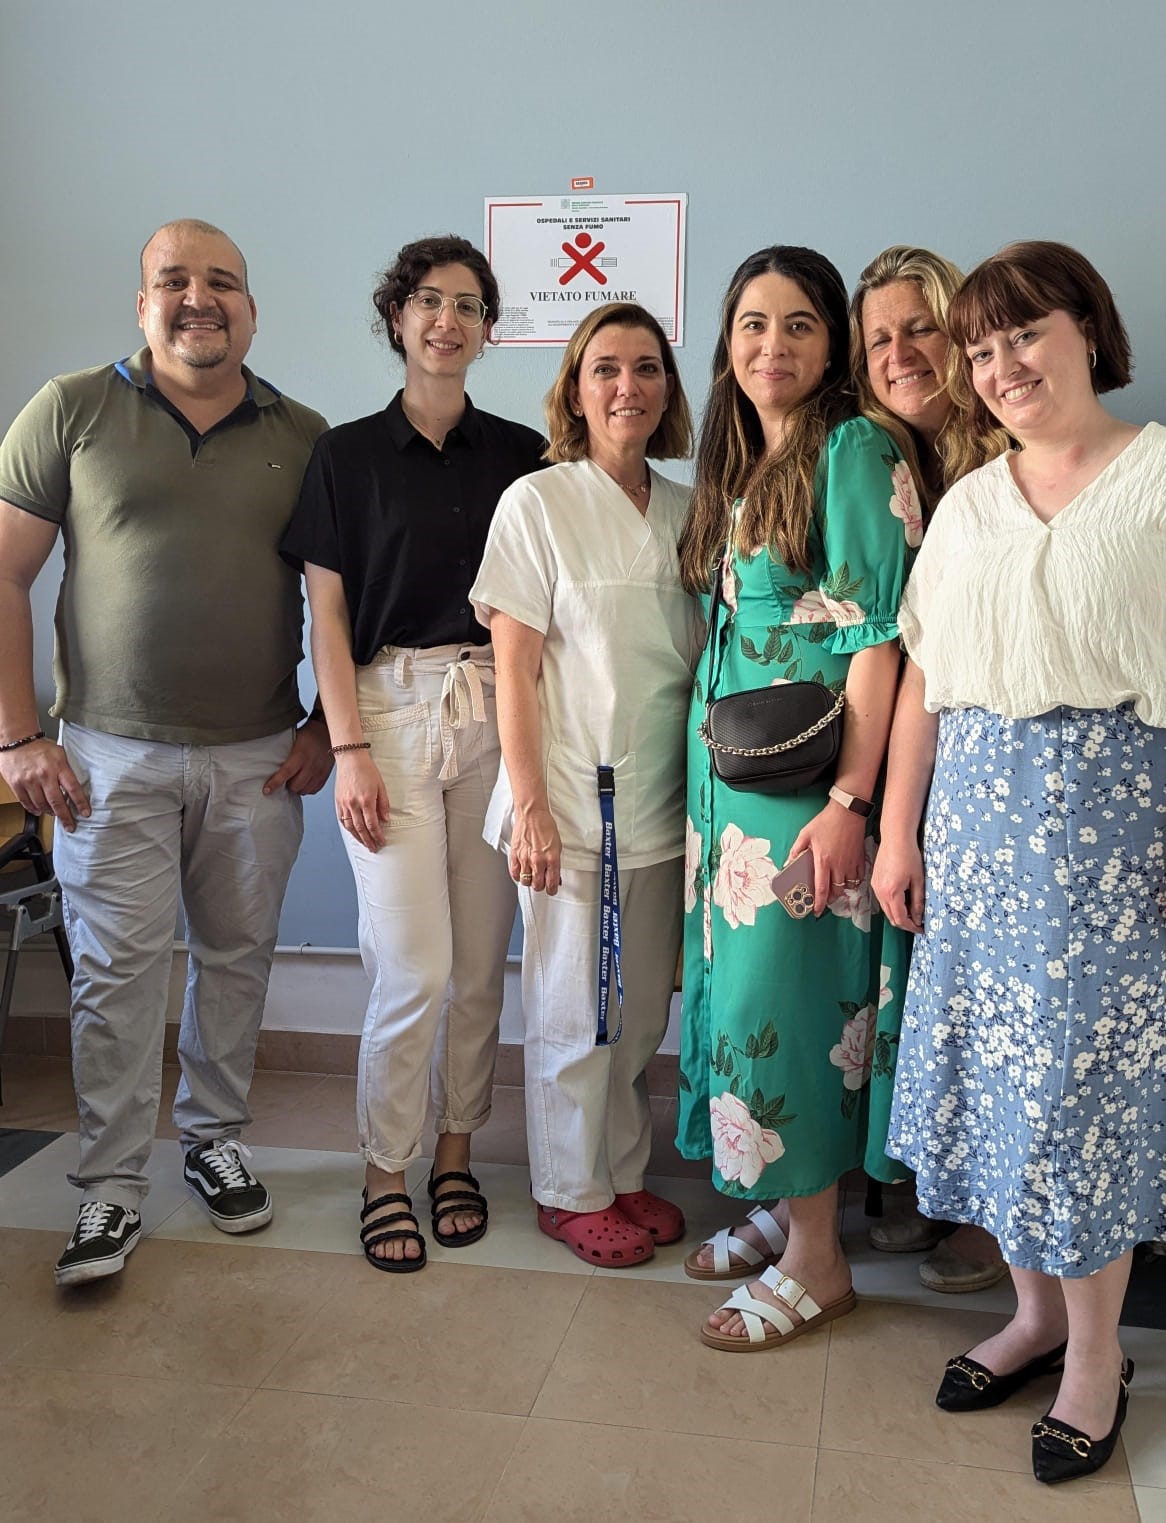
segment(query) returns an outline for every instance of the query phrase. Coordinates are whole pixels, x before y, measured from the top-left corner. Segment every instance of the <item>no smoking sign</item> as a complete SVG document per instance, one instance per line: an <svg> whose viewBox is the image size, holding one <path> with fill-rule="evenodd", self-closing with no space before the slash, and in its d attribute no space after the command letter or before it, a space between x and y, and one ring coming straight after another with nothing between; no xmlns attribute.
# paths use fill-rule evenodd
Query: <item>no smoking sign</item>
<svg viewBox="0 0 1166 1523"><path fill-rule="evenodd" d="M501 285L502 313L494 335L502 345L565 345L579 320L598 303L636 300L655 314L673 345L683 342L684 245L687 195L600 196L591 194L552 197L488 198L485 203L485 249Z"/></svg>

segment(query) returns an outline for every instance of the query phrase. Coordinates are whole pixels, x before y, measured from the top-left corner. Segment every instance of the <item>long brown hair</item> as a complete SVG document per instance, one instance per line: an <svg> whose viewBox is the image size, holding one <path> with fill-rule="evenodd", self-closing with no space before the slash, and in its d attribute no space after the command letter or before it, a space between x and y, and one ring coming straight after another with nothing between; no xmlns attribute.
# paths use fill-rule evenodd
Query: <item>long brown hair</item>
<svg viewBox="0 0 1166 1523"><path fill-rule="evenodd" d="M948 309L964 278L958 268L940 255L918 247L898 245L885 249L863 269L850 304L850 364L855 390L862 413L891 436L910 469L927 515L935 505L935 496L920 462L920 440L913 429L878 400L869 380L863 324L863 308L867 293L898 281L913 281L918 287L937 327L949 340ZM973 428L970 411L953 397L945 374L939 389L947 391L952 406L935 442L944 492L969 472L1010 447L1007 433L993 425L980 434Z"/></svg>
<svg viewBox="0 0 1166 1523"><path fill-rule="evenodd" d="M741 545L767 545L773 555L794 570L810 570L809 532L814 510L818 460L831 429L858 411L849 382L846 290L838 270L820 253L797 246L771 246L749 256L732 276L722 304L720 327L712 365L712 380L700 435L693 498L679 546L681 577L691 593L708 589L713 566L724 548L734 499L746 498L737 532ZM768 455L759 416L734 377L730 340L733 321L744 291L753 279L771 272L794 280L825 325L830 340L827 367L817 389L789 412L781 447Z"/></svg>

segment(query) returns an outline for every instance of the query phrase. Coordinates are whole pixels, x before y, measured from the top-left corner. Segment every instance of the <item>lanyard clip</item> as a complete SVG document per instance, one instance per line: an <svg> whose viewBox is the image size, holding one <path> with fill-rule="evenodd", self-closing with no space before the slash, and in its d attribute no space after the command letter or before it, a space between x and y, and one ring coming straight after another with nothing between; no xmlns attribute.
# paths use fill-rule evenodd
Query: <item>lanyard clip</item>
<svg viewBox="0 0 1166 1523"><path fill-rule="evenodd" d="M606 795L615 796L614 770L611 765L597 765L597 792L600 799Z"/></svg>

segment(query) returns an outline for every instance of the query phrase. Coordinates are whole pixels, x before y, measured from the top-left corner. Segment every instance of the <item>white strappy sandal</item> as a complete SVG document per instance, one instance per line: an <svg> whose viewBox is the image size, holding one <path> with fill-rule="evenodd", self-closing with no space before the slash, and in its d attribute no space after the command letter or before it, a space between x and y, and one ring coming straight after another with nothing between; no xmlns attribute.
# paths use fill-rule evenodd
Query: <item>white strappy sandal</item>
<svg viewBox="0 0 1166 1523"><path fill-rule="evenodd" d="M738 1287L720 1309L740 1313L745 1324L746 1336L734 1336L715 1331L705 1323L700 1328L701 1341L710 1347L727 1352L754 1352L781 1346L855 1309L857 1298L852 1288L843 1296L823 1307L819 1306L800 1283L771 1266L760 1277L760 1282L804 1319L796 1324L778 1308L751 1295L748 1286ZM766 1331L766 1324L777 1331Z"/></svg>
<svg viewBox="0 0 1166 1523"><path fill-rule="evenodd" d="M683 1267L687 1276L699 1281L717 1281L742 1278L753 1273L758 1266L771 1266L779 1260L787 1245L786 1235L774 1215L766 1207L758 1206L747 1213L748 1219L762 1235L771 1251L767 1256L745 1240L734 1235L731 1228L722 1229L686 1257ZM706 1246L713 1247L714 1268L710 1269L698 1263L700 1251ZM731 1261L731 1255L742 1261L735 1266Z"/></svg>

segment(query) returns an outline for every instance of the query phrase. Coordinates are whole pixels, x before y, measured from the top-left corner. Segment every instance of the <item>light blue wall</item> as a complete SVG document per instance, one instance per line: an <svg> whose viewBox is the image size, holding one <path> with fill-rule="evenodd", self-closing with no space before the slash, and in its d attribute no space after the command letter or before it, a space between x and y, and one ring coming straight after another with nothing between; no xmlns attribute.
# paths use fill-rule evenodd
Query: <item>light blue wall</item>
<svg viewBox="0 0 1166 1523"><path fill-rule="evenodd" d="M831 255L849 281L888 242L924 242L967 266L1013 237L1057 237L1082 247L1111 281L1135 343L1138 380L1113 403L1127 418L1166 417L1166 304L1163 300L1166 8L1157 0L1089 5L1071 0L816 4L811 0L583 0L571 5L453 0L429 8L368 0L243 0L171 8L150 0L0 0L0 305L4 327L0 425L52 374L119 357L135 348L136 251L160 221L191 214L222 224L246 251L261 321L252 357L259 372L338 422L384 404L398 374L368 331L371 276L405 239L452 228L480 241L483 196L562 191L573 174L594 174L601 191L688 191L688 342L678 358L696 402L707 380L717 300L734 265L756 246L775 241L811 243ZM310 804L308 834L287 901L282 940L353 945L355 902L326 797ZM556 360L550 352L489 353L471 377L476 402L535 424ZM38 688L46 706L53 566L38 585Z"/></svg>

